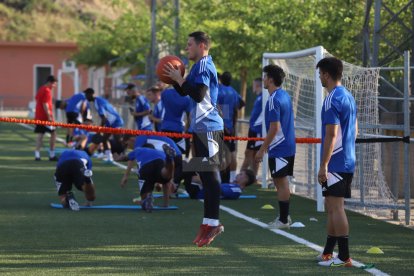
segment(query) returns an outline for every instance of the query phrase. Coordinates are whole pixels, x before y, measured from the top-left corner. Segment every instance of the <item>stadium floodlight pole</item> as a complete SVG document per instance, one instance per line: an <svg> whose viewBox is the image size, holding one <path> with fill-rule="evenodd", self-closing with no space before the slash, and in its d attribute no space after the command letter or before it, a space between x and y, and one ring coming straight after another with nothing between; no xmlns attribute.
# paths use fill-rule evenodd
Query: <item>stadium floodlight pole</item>
<svg viewBox="0 0 414 276"><path fill-rule="evenodd" d="M404 54L404 136L409 138L410 134L410 74L410 55L409 51L405 51ZM404 143L404 184L405 206L405 221L406 225L410 225L410 163L410 143Z"/></svg>

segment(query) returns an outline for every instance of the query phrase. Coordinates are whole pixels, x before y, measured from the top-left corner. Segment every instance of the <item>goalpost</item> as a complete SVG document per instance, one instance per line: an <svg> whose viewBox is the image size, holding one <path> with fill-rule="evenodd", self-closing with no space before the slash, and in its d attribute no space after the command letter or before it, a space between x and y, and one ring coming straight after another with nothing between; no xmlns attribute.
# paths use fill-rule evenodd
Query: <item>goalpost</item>
<svg viewBox="0 0 414 276"><path fill-rule="evenodd" d="M322 87L316 67L317 62L324 57L331 56L321 45L313 48L292 52L282 53L263 53L263 66L270 64L276 64L285 70L286 77L282 86L291 96L295 120L296 137L302 137L321 138L321 120L320 116L323 100L327 93ZM354 204L355 206L389 208L396 205L396 200L392 194L385 180L382 165L381 145L377 143L361 143L356 145L356 168L352 185L352 199L346 200L348 204ZM379 124L378 96L379 68L366 68L354 65L343 61L344 69L342 83L354 96L358 110L359 138L380 134L374 126ZM324 200L322 196L321 187L316 180L320 162L320 144L298 144L295 158L294 175L290 180L290 185L294 186L295 193L317 200L317 211L324 211ZM267 156L263 159L262 172L262 185L266 188L268 176ZM263 87L263 110L268 98L268 93ZM263 123L263 134L267 133Z"/></svg>

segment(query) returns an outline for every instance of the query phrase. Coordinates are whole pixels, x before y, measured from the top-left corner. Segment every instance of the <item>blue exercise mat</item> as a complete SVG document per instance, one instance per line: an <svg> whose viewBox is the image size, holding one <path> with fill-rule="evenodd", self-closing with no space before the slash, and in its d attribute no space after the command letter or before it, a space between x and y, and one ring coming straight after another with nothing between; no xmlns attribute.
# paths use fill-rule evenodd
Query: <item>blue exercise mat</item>
<svg viewBox="0 0 414 276"><path fill-rule="evenodd" d="M142 207L139 205L98 205L94 206L90 206L92 207L84 206L80 206L81 209L129 209L142 210ZM176 210L179 208L176 206L163 207L161 206L155 206L154 205L153 210ZM52 203L49 205L53 208L63 209L63 206L60 204Z"/></svg>
<svg viewBox="0 0 414 276"><path fill-rule="evenodd" d="M239 199L255 199L256 197L256 195L240 195ZM182 199L183 198L189 198L189 195L187 194L178 194L178 198ZM163 194L153 194L154 198L162 198L163 196ZM171 198L175 198L175 196L173 195L171 195ZM224 199L226 198L221 198Z"/></svg>

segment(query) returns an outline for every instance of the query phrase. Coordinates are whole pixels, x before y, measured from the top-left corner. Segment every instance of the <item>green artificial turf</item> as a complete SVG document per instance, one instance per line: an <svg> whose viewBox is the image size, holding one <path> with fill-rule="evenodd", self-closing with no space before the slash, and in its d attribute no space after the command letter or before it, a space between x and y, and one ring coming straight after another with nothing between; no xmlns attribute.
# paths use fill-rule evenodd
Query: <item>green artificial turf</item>
<svg viewBox="0 0 414 276"><path fill-rule="evenodd" d="M322 275L356 275L369 273L360 268L324 268L317 265L315 258L318 253L312 249L222 211L221 219L226 231L207 248L199 248L191 243L198 229L203 214L203 205L201 201L186 199L172 199L171 204L180 207L175 211L159 211L150 213L134 210L82 210L78 212L50 208L49 203L58 201L53 180L55 164L46 160L46 153L42 152L45 161L35 162L33 154L35 133L16 125L0 122L0 275L196 275ZM350 250L352 258L365 264L374 264L376 268L386 273L396 275L414 275L412 263L414 259L414 232L409 229L366 217L356 213L348 212L350 224ZM93 159L94 180L97 190L96 205L119 204L132 204L131 199L138 196L137 177L131 174L127 188L122 189L119 185L123 170L97 159ZM305 224L304 228L291 228L288 232L323 247L326 236L326 215L315 211L315 201L293 196L291 200L291 218ZM224 205L250 217L266 223L274 219L278 210L275 191L259 191L257 186L247 188L246 194L256 194L258 198L220 202ZM380 255L366 254L367 249L374 246L380 247L385 253ZM75 190L75 195L80 203L84 203L83 194ZM265 204L274 205L274 210L260 209ZM316 222L308 219L317 218Z"/></svg>

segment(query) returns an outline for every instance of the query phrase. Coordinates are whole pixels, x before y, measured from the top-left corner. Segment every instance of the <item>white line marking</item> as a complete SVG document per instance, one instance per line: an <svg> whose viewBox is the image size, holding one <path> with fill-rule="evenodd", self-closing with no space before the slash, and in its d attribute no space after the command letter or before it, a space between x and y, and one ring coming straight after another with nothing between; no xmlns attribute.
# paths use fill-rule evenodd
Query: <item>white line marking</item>
<svg viewBox="0 0 414 276"><path fill-rule="evenodd" d="M323 251L322 247L306 240L290 233L286 232L282 230L275 229L267 229L270 231L287 238L295 242L306 246L318 252L319 253ZM220 209L234 216L249 222L265 229L268 225L258 220L254 219L226 206L220 205ZM373 275L380 276L390 276L386 273L374 268L370 268L368 269L363 269ZM353 259L352 260L352 265L359 268L366 265ZM113 164L119 168L126 169L126 166L113 160ZM28 126L24 124L19 124L25 127L31 129L35 128ZM61 142L65 144L65 140L58 138ZM199 201L203 202L202 200Z"/></svg>
<svg viewBox="0 0 414 276"><path fill-rule="evenodd" d="M273 230L274 229L267 229L270 231L287 238L295 242L306 246L318 252L319 253L323 251L322 247L306 240L297 236L282 230L277 229ZM234 216L249 222L263 228L267 228L267 224L263 223L258 220L245 215L235 210L225 206L220 205L220 209ZM390 274L385 273L380 270L373 268L368 269L363 269L373 275L385 276ZM353 266L360 268L365 265L353 259L352 262Z"/></svg>

